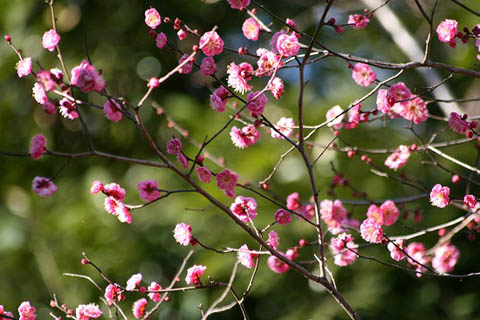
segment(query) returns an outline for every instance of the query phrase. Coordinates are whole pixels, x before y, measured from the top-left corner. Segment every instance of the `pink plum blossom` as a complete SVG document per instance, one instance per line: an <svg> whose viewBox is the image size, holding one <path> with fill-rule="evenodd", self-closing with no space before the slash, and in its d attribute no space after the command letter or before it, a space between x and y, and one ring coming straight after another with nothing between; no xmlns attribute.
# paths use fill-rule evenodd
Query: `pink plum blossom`
<svg viewBox="0 0 480 320"><path fill-rule="evenodd" d="M272 255L268 258L267 263L268 267L274 272L279 274L287 272L290 268L290 266L279 259L275 256Z"/></svg>
<svg viewBox="0 0 480 320"><path fill-rule="evenodd" d="M140 273L132 275L127 281L127 284L125 289L128 291L134 291L140 283L142 280L142 274Z"/></svg>
<svg viewBox="0 0 480 320"><path fill-rule="evenodd" d="M119 201L122 201L125 197L126 194L125 189L122 188L119 184L115 183L111 183L104 186L104 191L107 196L110 196L114 198Z"/></svg>
<svg viewBox="0 0 480 320"><path fill-rule="evenodd" d="M366 87L370 85L375 81L377 77L375 73L371 69L369 65L362 63L358 63L354 65L354 66L352 74L352 77L357 84L363 87Z"/></svg>
<svg viewBox="0 0 480 320"><path fill-rule="evenodd" d="M291 118L287 118L283 117L276 123L275 128L285 136L289 138L292 134L294 129L295 124L293 119ZM274 138L279 139L283 139L282 135L276 131L272 129L270 129L271 136Z"/></svg>
<svg viewBox="0 0 480 320"><path fill-rule="evenodd" d="M404 252L402 250L406 251L405 250L405 240L401 239L400 239L393 242L389 242L387 246L388 251L389 250L391 258L396 261L400 261L404 259L406 256Z"/></svg>
<svg viewBox="0 0 480 320"><path fill-rule="evenodd" d="M213 109L219 112L223 112L225 111L225 107L229 99L229 92L224 86L220 86L222 87L217 88L214 93L210 96L210 104Z"/></svg>
<svg viewBox="0 0 480 320"><path fill-rule="evenodd" d="M448 122L451 129L458 133L463 134L465 134L470 128L470 122L466 121L466 117L463 117L459 115L459 114L455 112L451 112L449 118Z"/></svg>
<svg viewBox="0 0 480 320"><path fill-rule="evenodd" d="M344 126L345 130L349 130L353 129L357 127L361 121L361 116L368 115L368 113L361 113L361 104L355 104L348 112L348 122L344 124Z"/></svg>
<svg viewBox="0 0 480 320"><path fill-rule="evenodd" d="M152 89L156 88L160 86L160 82L158 78L154 77L153 77L149 79L147 85L148 88L152 88Z"/></svg>
<svg viewBox="0 0 480 320"><path fill-rule="evenodd" d="M300 208L301 206L301 204L298 192L294 192L287 197L287 208L290 210L296 210Z"/></svg>
<svg viewBox="0 0 480 320"><path fill-rule="evenodd" d="M345 116L344 111L339 105L336 105L328 110L326 114L326 120L329 121L327 125L336 129L341 129L343 126L343 122L342 122Z"/></svg>
<svg viewBox="0 0 480 320"><path fill-rule="evenodd" d="M51 115L55 113L57 108L56 109L56 105L50 101L45 102L47 103L42 104L42 106L44 110L46 113Z"/></svg>
<svg viewBox="0 0 480 320"><path fill-rule="evenodd" d="M465 195L463 201L463 202L467 207L471 209L475 208L476 204L477 204L477 200L475 196L473 195Z"/></svg>
<svg viewBox="0 0 480 320"><path fill-rule="evenodd" d="M410 149L408 146L404 145L400 145L395 152L390 155L385 161L385 165L393 170L396 170L405 166L407 163L410 156Z"/></svg>
<svg viewBox="0 0 480 320"><path fill-rule="evenodd" d="M181 29L177 32L177 35L179 39L179 40L183 40L187 38L188 34L185 30Z"/></svg>
<svg viewBox="0 0 480 320"><path fill-rule="evenodd" d="M36 82L33 87L32 90L32 94L36 102L40 104L45 104L48 100L48 99L45 88L44 87L41 83L37 82Z"/></svg>
<svg viewBox="0 0 480 320"><path fill-rule="evenodd" d="M390 226L394 224L398 219L400 214L399 210L393 201L389 200L386 200L380 207L380 209L383 215L383 221L386 226Z"/></svg>
<svg viewBox="0 0 480 320"><path fill-rule="evenodd" d="M452 45L455 41L455 37L457 34L457 28L458 22L455 20L450 19L446 19L439 24L436 30L438 38L441 42L448 43Z"/></svg>
<svg viewBox="0 0 480 320"><path fill-rule="evenodd" d="M114 300L121 291L121 289L117 286L114 284L111 283L106 287L104 296L108 304L111 305L113 304Z"/></svg>
<svg viewBox="0 0 480 320"><path fill-rule="evenodd" d="M210 31L205 33L204 33L200 39L199 44L201 49L206 56L214 56L220 54L223 50L224 42L221 37L220 37L216 31Z"/></svg>
<svg viewBox="0 0 480 320"><path fill-rule="evenodd" d="M250 92L247 97L248 101L248 103L247 107L250 112L253 116L260 116L263 112L268 100L265 94L258 91L254 91L256 92Z"/></svg>
<svg viewBox="0 0 480 320"><path fill-rule="evenodd" d="M193 66L193 62L190 58L188 54L184 54L179 60L178 63L179 65L183 63L188 60L189 61L182 65L178 72L182 74L187 74L191 73Z"/></svg>
<svg viewBox="0 0 480 320"><path fill-rule="evenodd" d="M177 138L175 137L170 140L169 141L167 145L167 151L169 154L176 155L182 151L182 144L180 140Z"/></svg>
<svg viewBox="0 0 480 320"><path fill-rule="evenodd" d="M243 34L247 39L255 41L258 40L261 27L254 18L249 18L244 21L244 22L242 26L242 30Z"/></svg>
<svg viewBox="0 0 480 320"><path fill-rule="evenodd" d="M225 195L231 198L235 198L235 189L239 176L235 173L227 169L217 174L216 177L217 187L224 191Z"/></svg>
<svg viewBox="0 0 480 320"><path fill-rule="evenodd" d="M59 101L60 105L59 107L60 113L63 117L68 119L73 120L77 119L79 116L77 109L77 105L70 100L65 98L63 98L60 102Z"/></svg>
<svg viewBox="0 0 480 320"><path fill-rule="evenodd" d="M0 320L7 320L12 319L14 318L14 314L12 312L6 311L4 310L4 306L2 305L0 305L0 315ZM6 317L2 317L1 315L3 315Z"/></svg>
<svg viewBox="0 0 480 320"><path fill-rule="evenodd" d="M347 215L347 211L340 200L330 201L332 200L323 200L320 204L320 212L322 220L327 224L329 228L337 228L341 226L342 222L346 219Z"/></svg>
<svg viewBox="0 0 480 320"><path fill-rule="evenodd" d="M23 301L18 308L19 316L20 314L19 320L35 320L36 318L36 308L32 306L31 305L29 301Z"/></svg>
<svg viewBox="0 0 480 320"><path fill-rule="evenodd" d="M443 186L439 184L436 184L432 189L430 193L430 201L432 205L441 208L445 208L450 202L449 193L450 195L450 188L446 186Z"/></svg>
<svg viewBox="0 0 480 320"><path fill-rule="evenodd" d="M306 205L301 207L299 211L300 214L305 218L309 220L311 220L315 215L315 209L313 205L314 204L308 204Z"/></svg>
<svg viewBox="0 0 480 320"><path fill-rule="evenodd" d="M199 284L200 279L206 269L206 266L200 265L194 265L187 270L187 275L185 279L186 284L192 284L196 285Z"/></svg>
<svg viewBox="0 0 480 320"><path fill-rule="evenodd" d="M247 83L252 79L253 68L249 63L244 62L239 65L237 65L233 62L228 65L227 70L228 77L227 81L229 86L233 88L237 92L243 94L247 91L250 91L253 87Z"/></svg>
<svg viewBox="0 0 480 320"><path fill-rule="evenodd" d="M206 76L214 75L217 71L217 67L213 58L214 57L206 57L202 59L202 62L200 67L200 71Z"/></svg>
<svg viewBox="0 0 480 320"><path fill-rule="evenodd" d="M249 269L253 268L255 261L258 257L258 254L252 253L250 251L247 245L245 244L239 248L237 255L238 260L239 260L242 265Z"/></svg>
<svg viewBox="0 0 480 320"><path fill-rule="evenodd" d="M122 201L120 201L115 198L111 196L105 198L104 206L106 211L111 214L117 217L118 220L122 223L126 223L131 224L132 222L132 218L129 210Z"/></svg>
<svg viewBox="0 0 480 320"><path fill-rule="evenodd" d="M270 51L263 48L259 48L256 53L259 57L257 64L258 68L255 72L256 76L260 77L264 76L268 76L272 75L273 71L281 67L282 63L280 56Z"/></svg>
<svg viewBox="0 0 480 320"><path fill-rule="evenodd" d="M388 102L391 106L390 113L395 114L399 114L402 110L405 104L407 104L412 95L411 91L409 89L402 81L393 85L389 88L387 96Z"/></svg>
<svg viewBox="0 0 480 320"><path fill-rule="evenodd" d="M366 241L372 243L378 243L382 242L383 238L383 231L380 224L379 224L374 220L370 218L366 218L362 223L360 227L361 237Z"/></svg>
<svg viewBox="0 0 480 320"><path fill-rule="evenodd" d="M384 89L380 89L382 90L379 90L377 96L376 103L378 110L385 114L386 114L391 118L397 118L399 115L392 110L392 108L393 104L390 104L388 95L388 90ZM393 99L391 99L390 98L391 102L393 102Z"/></svg>
<svg viewBox="0 0 480 320"><path fill-rule="evenodd" d="M409 89L402 81L391 86L388 91L388 98L393 99L392 101L393 103L391 104L398 102L404 102L409 99L412 95L411 91Z"/></svg>
<svg viewBox="0 0 480 320"><path fill-rule="evenodd" d="M297 248L293 247L295 248L290 248L286 251L285 256L286 257L290 260L294 260L298 258L299 254L298 253L298 248Z"/></svg>
<svg viewBox="0 0 480 320"><path fill-rule="evenodd" d="M279 99L283 96L284 92L284 84L282 79L278 77L274 77L269 84L269 89L274 98L278 100Z"/></svg>
<svg viewBox="0 0 480 320"><path fill-rule="evenodd" d="M47 92L51 91L55 89L56 83L52 77L52 76L51 72L43 70L37 72L36 77L38 82L42 84L44 88Z"/></svg>
<svg viewBox="0 0 480 320"><path fill-rule="evenodd" d="M250 3L250 0L227 0L230 5L232 9L244 10Z"/></svg>
<svg viewBox="0 0 480 320"><path fill-rule="evenodd" d="M104 207L107 212L115 216L119 215L118 214L117 209L119 201L112 197L106 197L104 201Z"/></svg>
<svg viewBox="0 0 480 320"><path fill-rule="evenodd" d="M59 34L53 29L50 29L43 34L42 40L42 44L43 48L47 49L48 51L53 52L58 44L61 38Z"/></svg>
<svg viewBox="0 0 480 320"><path fill-rule="evenodd" d="M275 213L274 217L276 222L282 225L285 225L291 223L292 220L290 212L284 209L278 209Z"/></svg>
<svg viewBox="0 0 480 320"><path fill-rule="evenodd" d="M38 176L33 179L32 186L32 190L36 193L41 197L46 197L50 196L57 191L57 187L53 182L53 181L45 177L42 177Z"/></svg>
<svg viewBox="0 0 480 320"><path fill-rule="evenodd" d="M90 193L92 194L96 194L103 191L104 187L103 183L102 182L98 180L94 180L90 189Z"/></svg>
<svg viewBox="0 0 480 320"><path fill-rule="evenodd" d="M300 48L299 44L298 39L295 34L287 35L289 34L283 34L278 37L277 44L276 46L278 51L282 56L287 57L293 56L297 54L298 53Z"/></svg>
<svg viewBox="0 0 480 320"><path fill-rule="evenodd" d="M61 84L61 83L63 79L63 73L60 69L56 68L52 68L54 69L50 69L50 73L52 80L56 82L57 84Z"/></svg>
<svg viewBox="0 0 480 320"><path fill-rule="evenodd" d="M418 242L414 242L409 244L405 250L409 257L407 257L407 261L411 264L416 267L416 271L419 272L424 272L426 269L422 265L426 264L428 261L426 254L425 248L423 244ZM417 273L417 277L421 277L422 273Z"/></svg>
<svg viewBox="0 0 480 320"><path fill-rule="evenodd" d="M460 252L454 245L446 244L435 249L435 254L432 260L432 265L435 269L437 271L441 273L445 273L452 272L460 256Z"/></svg>
<svg viewBox="0 0 480 320"><path fill-rule="evenodd" d="M148 301L146 298L142 298L136 301L135 301L132 307L132 312L136 320L142 318L145 312L146 307L148 303Z"/></svg>
<svg viewBox="0 0 480 320"><path fill-rule="evenodd" d="M231 139L234 145L239 148L243 149L257 142L260 136L259 131L252 125L248 125L240 129L235 126L231 129L230 133Z"/></svg>
<svg viewBox="0 0 480 320"><path fill-rule="evenodd" d="M137 186L140 192L140 197L145 200L149 202L151 202L159 198L161 194L161 193L158 189L158 183L156 180L150 179L151 180L147 180L140 182Z"/></svg>
<svg viewBox="0 0 480 320"><path fill-rule="evenodd" d="M237 196L234 202L231 204L230 209L237 217L239 219L243 222L248 222L256 218L257 214L257 204L254 198L249 197Z"/></svg>
<svg viewBox="0 0 480 320"><path fill-rule="evenodd" d="M105 103L103 107L104 111L105 114L108 119L113 122L117 122L121 120L123 116L120 105L115 101L108 99Z"/></svg>
<svg viewBox="0 0 480 320"><path fill-rule="evenodd" d="M186 157L181 153L178 153L176 159L177 157L177 161L181 164L183 168L187 169L188 167L188 161Z"/></svg>
<svg viewBox="0 0 480 320"><path fill-rule="evenodd" d="M166 35L162 32L161 32L156 35L155 43L158 49L163 49L167 43L168 40Z"/></svg>
<svg viewBox="0 0 480 320"><path fill-rule="evenodd" d="M177 224L173 232L174 232L174 237L176 241L180 244L184 246L188 246L191 242L192 238L192 227L189 225L184 223L181 223Z"/></svg>
<svg viewBox="0 0 480 320"><path fill-rule="evenodd" d="M384 224L384 219L383 214L379 207L374 204L371 204L368 209L366 214L368 218L372 220L376 223L380 225L380 226Z"/></svg>
<svg viewBox="0 0 480 320"><path fill-rule="evenodd" d="M209 183L211 179L212 174L210 170L208 168L201 166L197 166L195 169L196 172L200 180L205 183Z"/></svg>
<svg viewBox="0 0 480 320"><path fill-rule="evenodd" d="M96 70L94 66L90 65L88 61L83 60L80 65L73 68L71 73L72 73L71 83L82 91L86 93L93 91L102 91L105 87L105 81L98 71Z"/></svg>
<svg viewBox="0 0 480 320"><path fill-rule="evenodd" d="M331 251L334 256L334 263L339 266L347 266L354 262L357 258L357 250L353 247L355 247L354 239L352 235L346 233L342 233L336 237L332 237L330 241L330 245L329 246Z"/></svg>
<svg viewBox="0 0 480 320"><path fill-rule="evenodd" d="M150 292L149 294L148 292L148 296L152 301L156 302L160 302L161 300L161 293L159 292ZM161 285L160 285L154 281L148 286L148 291L157 291L162 290L162 289Z"/></svg>
<svg viewBox="0 0 480 320"><path fill-rule="evenodd" d="M275 249L277 250L279 245L279 237L277 233L273 230L269 232L268 237L267 243Z"/></svg>
<svg viewBox="0 0 480 320"><path fill-rule="evenodd" d="M416 124L419 124L427 120L429 113L425 103L423 99L419 97L415 97L417 98L410 99L404 103L399 105L401 106L395 111L399 114L404 118L408 120L412 121Z"/></svg>
<svg viewBox="0 0 480 320"><path fill-rule="evenodd" d="M271 40L270 43L269 43L272 49L272 50L275 54L279 54L279 52L277 46L278 42L278 38L282 35L286 34L285 31L281 30L282 31L277 32L273 35Z"/></svg>
<svg viewBox="0 0 480 320"><path fill-rule="evenodd" d="M30 74L32 70L32 59L29 57L19 60L18 63L16 65L17 74L19 78L25 77L26 76Z"/></svg>
<svg viewBox="0 0 480 320"><path fill-rule="evenodd" d="M350 26L351 24L354 29L363 29L367 26L370 21L367 16L360 14L349 15L348 23Z"/></svg>
<svg viewBox="0 0 480 320"><path fill-rule="evenodd" d="M294 20L290 18L286 18L286 21L287 25L288 25L293 28L296 29L297 29L297 24Z"/></svg>
<svg viewBox="0 0 480 320"><path fill-rule="evenodd" d="M86 305L84 304L79 305L76 309L76 319L79 320L86 320L95 319L99 318L102 314L102 312L99 307L95 304L91 303Z"/></svg>
<svg viewBox="0 0 480 320"><path fill-rule="evenodd" d="M38 160L43 154L47 149L46 148L46 140L44 136L42 135L35 135L32 139L30 147L29 152L31 156L34 160Z"/></svg>
<svg viewBox="0 0 480 320"><path fill-rule="evenodd" d="M226 103L217 95L214 93L210 95L210 105L212 108L213 109L219 112L224 112L225 110Z"/></svg>
<svg viewBox="0 0 480 320"><path fill-rule="evenodd" d="M145 21L146 25L152 29L156 29L161 23L162 22L161 17L157 10L155 8L151 8L145 11Z"/></svg>

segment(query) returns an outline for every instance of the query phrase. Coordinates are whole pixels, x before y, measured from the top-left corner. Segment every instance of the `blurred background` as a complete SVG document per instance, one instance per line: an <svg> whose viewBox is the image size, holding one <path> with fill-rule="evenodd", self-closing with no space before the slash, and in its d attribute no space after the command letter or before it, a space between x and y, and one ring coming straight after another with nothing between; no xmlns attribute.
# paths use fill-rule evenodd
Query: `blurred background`
<svg viewBox="0 0 480 320"><path fill-rule="evenodd" d="M164 286L168 284L188 251L173 240L172 231L178 222L192 224L194 236L212 247L256 247L243 231L201 197L194 194L173 195L151 206L133 212L133 225L122 224L103 209L103 196L89 194L91 181L117 182L127 190L126 203L141 204L136 184L144 179L156 179L163 189L186 188L184 184L167 171L101 159L78 159L71 161L55 180L59 188L53 196L42 199L31 191L31 182L35 176L51 177L66 163L63 159L44 157L37 161L25 158L0 156L0 303L12 312L26 299L38 308L39 319L47 319L52 293L73 309L80 303L99 302L99 290L86 280L66 277L61 274L68 272L89 275L103 288L107 284L94 269L80 264L83 251L113 280L123 285L132 274L142 272L146 285L154 280ZM101 69L110 93L136 103L145 93L146 79L164 74L176 65L179 55L168 48L157 49L144 22L144 11L152 5L164 16L177 17L202 33L216 25L227 47L248 46L253 52L258 47L268 47L269 37L264 33L257 44L244 38L240 28L247 14L230 8L225 1L176 0L172 1L59 0L55 2L63 55L69 71L86 57L86 48L96 68ZM479 278L460 280L427 276L418 278L412 273L360 259L349 267L340 268L330 264L339 289L363 319L477 319L480 313ZM4 41L0 51L0 150L27 152L32 136L42 133L50 150L75 153L88 150L79 122L47 115L31 96L34 77L19 79L15 71L17 57ZM155 91L141 112L146 124L160 146L179 133L168 125L167 114L180 127L188 130L190 138L199 141L220 129L229 117L211 110L208 97L216 86L196 70L190 75L176 75ZM325 291L293 272L278 275L269 270L263 256L256 282L245 304L251 319L346 319L344 312ZM34 60L34 69L60 67L55 55L41 48L41 37L51 26L49 8L42 0L0 0L0 34L11 34L14 44ZM305 123L315 125L325 120L325 112L335 104L345 107L369 91L354 84L345 62L329 58L307 68L308 84L305 97ZM395 198L418 194L415 190L372 174L358 156L349 160L345 154L328 151L317 164L315 172L322 199L332 199L327 193L333 175L331 163L348 178L355 187L375 199ZM286 142L272 139L266 129L262 129L260 142L244 151L233 147L227 131L208 147L208 153L223 159L229 168L254 185L266 177L278 159L290 147ZM318 38L330 48L368 58L396 62L409 61L375 17L366 30L347 30L339 36L332 28L324 28ZM138 130L126 118L115 124L108 121L101 110L82 107L81 111L87 122L97 150L126 156L157 160ZM399 145L417 142L402 120L364 125L341 136L349 143L370 148L395 148ZM441 210L432 206L424 199L401 208L410 215L385 231L389 235L400 235L450 220L464 213L451 207ZM199 304L207 307L221 292L221 288L173 294L152 319L199 319ZM305 203L310 197L307 175L300 156L292 154L286 158L271 182L271 191L284 198L296 190ZM261 2L280 16L294 18L302 31L312 32L325 1L266 0ZM420 180L429 188L436 183L451 186L453 199L464 197L465 182L452 186L450 173L422 164L423 156L414 154L403 172ZM296 118L298 69L286 69L278 73L286 82L286 95L279 101L269 98L266 115L274 124L281 116ZM478 70L474 43L451 48L434 38L432 45L432 60ZM413 2L393 1L389 6L422 49L428 28ZM219 256L197 247L188 265L202 264L207 266L206 274L219 281L226 281L236 258L235 254ZM454 237L453 242L462 252L455 273L480 272L480 261L476 255L476 241L465 230ZM296 219L291 225L273 227L280 235L280 249L285 250L297 244L300 238L315 240L314 229ZM480 20L449 1L441 1L435 24L446 18L459 20L459 28L476 25ZM446 84L455 98L478 97L479 82L458 74ZM361 2L335 1L329 16L345 24L349 14L361 13L365 7ZM444 127L446 123L431 120L415 128L426 139L434 132L441 131L437 141L462 138ZM473 142L443 150L467 163L474 163L478 153ZM259 215L256 221L260 228L273 221L274 205L257 197ZM220 77L224 77L226 65L232 61L255 64L256 60L227 53L216 59ZM397 79L422 92L427 85L423 77L413 69ZM390 262L390 256L384 246L370 246L360 252ZM239 293L246 287L251 271L241 267L234 287ZM326 127L315 135L314 142L324 146L333 136ZM242 319L237 307L225 313L214 315L212 319ZM367 207L346 206L353 217L363 221ZM162 24L157 30L166 33L170 40L178 41L171 25ZM471 114L478 114L478 103L462 103L458 107ZM434 233L417 239L430 248L439 237ZM190 139L182 138L186 153L193 156L197 149ZM96 94L79 96L102 106L106 99ZM227 205L231 203L212 183L207 188ZM341 199L353 199L351 189L341 188L335 194ZM189 53L195 41L191 34L179 47ZM130 318L131 303L141 296L129 295L123 305ZM441 159L441 164L464 175L470 173ZM364 111L375 108L375 96L363 103ZM313 249L303 249L299 259L311 260ZM392 76L393 72L375 69L380 80ZM464 4L478 11L480 6L477 0L464 0ZM435 115L443 115L437 104L429 104L429 112ZM422 210L423 221L414 224L413 211ZM382 169L386 155L371 156ZM222 169L208 159L205 164L216 173ZM266 79L252 81L257 90L266 84ZM259 17L269 24L272 18L259 11ZM237 195L254 196L247 191L237 188ZM164 108L165 115L157 115L155 106ZM279 30L282 26L273 21L272 30ZM316 156L323 148L315 147L311 153ZM449 75L445 72L438 72L441 79ZM355 234L356 242L361 243L359 235Z"/></svg>

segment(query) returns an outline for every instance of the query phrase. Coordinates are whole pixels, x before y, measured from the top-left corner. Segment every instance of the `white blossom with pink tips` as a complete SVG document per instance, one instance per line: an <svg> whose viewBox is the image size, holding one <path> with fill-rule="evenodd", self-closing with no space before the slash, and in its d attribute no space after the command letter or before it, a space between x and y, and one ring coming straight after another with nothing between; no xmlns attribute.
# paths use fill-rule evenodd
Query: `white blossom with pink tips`
<svg viewBox="0 0 480 320"><path fill-rule="evenodd" d="M237 253L237 257L240 263L244 266L249 269L253 268L255 261L258 257L258 254L253 253L251 252L246 244L243 244L239 249Z"/></svg>
<svg viewBox="0 0 480 320"><path fill-rule="evenodd" d="M284 139L284 135L286 137L290 137L292 134L294 129L295 123L293 119L291 118L281 117L279 121L277 122L275 126L276 130L272 129L270 129L270 133L272 137L272 138L279 139Z"/></svg>
<svg viewBox="0 0 480 320"><path fill-rule="evenodd" d="M327 126L332 127L336 129L341 129L343 126L343 122L342 122L345 116L344 110L338 105L336 105L328 110L326 114L326 119L328 122Z"/></svg>
<svg viewBox="0 0 480 320"><path fill-rule="evenodd" d="M180 244L184 246L188 246L191 242L193 237L191 232L193 228L189 225L184 223L179 223L179 225L178 223L173 231L175 240Z"/></svg>
<svg viewBox="0 0 480 320"><path fill-rule="evenodd" d="M49 29L51 30L46 31L43 36L42 39L42 44L43 48L47 49L48 51L53 52L60 41L61 37L60 36L54 29Z"/></svg>
<svg viewBox="0 0 480 320"><path fill-rule="evenodd" d="M26 76L30 74L32 70L32 59L29 57L25 58L21 59L23 60L19 60L16 66L17 74L19 78L25 77Z"/></svg>
<svg viewBox="0 0 480 320"><path fill-rule="evenodd" d="M96 304L92 303L88 304L83 304L79 305L76 309L76 316L77 320L86 320L95 319L99 318L102 314L103 313L100 308Z"/></svg>
<svg viewBox="0 0 480 320"><path fill-rule="evenodd" d="M140 283L142 280L142 274L140 273L132 275L127 281L127 284L125 288L128 291L134 291Z"/></svg>

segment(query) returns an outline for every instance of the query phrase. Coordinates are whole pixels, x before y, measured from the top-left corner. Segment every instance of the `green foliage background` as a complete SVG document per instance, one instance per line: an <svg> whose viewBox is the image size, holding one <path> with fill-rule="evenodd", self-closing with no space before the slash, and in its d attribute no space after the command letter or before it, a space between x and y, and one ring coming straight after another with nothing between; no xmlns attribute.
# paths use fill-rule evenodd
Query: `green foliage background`
<svg viewBox="0 0 480 320"><path fill-rule="evenodd" d="M127 203L141 203L135 185L143 179L156 178L162 188L174 189L186 187L169 172L101 159L74 159L56 180L59 190L54 196L42 200L30 191L34 176L53 176L65 160L45 157L38 161L25 158L0 156L0 303L13 312L24 299L37 306L40 319L48 318L48 303L54 292L60 301L74 308L80 303L99 302L99 293L88 281L62 276L66 272L87 274L102 286L107 285L93 269L79 264L83 251L114 281L124 284L131 274L141 272L147 282L155 280L163 285L168 283L188 250L175 243L171 233L177 222L192 224L195 236L212 247L255 245L237 226L198 195L174 195L156 204L134 212L132 225L121 224L103 210L103 197L89 195L89 186L94 179L119 183L127 189ZM257 46L241 36L240 27L247 13L230 10L225 1L178 0L174 1L65 0L56 2L62 50L69 70L86 58L86 47L96 67L102 69L110 92L136 103L145 92L146 78L163 74L175 66L178 56L168 49L157 50L143 21L145 9L152 5L164 16L178 17L201 32L209 30L216 24L228 47ZM364 260L359 260L347 268L331 267L340 290L364 319L477 319L480 313L478 278L459 280L426 276L417 279L414 274ZM32 135L41 133L47 137L48 149L74 153L88 150L78 121L65 120L59 115L48 117L30 96L34 78L18 79L14 67L18 58L3 41L0 48L0 150L27 152ZM154 92L141 113L160 146L179 133L168 127L165 116L158 116L151 104L154 100L182 127L188 129L191 137L200 141L220 128L227 119L226 115L213 112L207 103L212 85L198 71L189 76L176 75ZM257 280L246 302L251 319L345 319L345 314L328 294L294 273L279 275L270 272L263 257ZM59 67L56 56L41 48L41 35L51 26L48 7L42 0L1 0L0 5L0 33L10 33L14 43L43 68ZM306 123L312 125L323 121L326 110L337 103L344 107L368 91L353 84L350 72L341 60L326 59L307 69L308 84L305 100ZM285 142L271 139L263 130L259 144L242 151L232 146L227 131L209 147L208 152L218 157L224 157L228 167L239 173L244 181L255 183L266 177L281 154L289 147ZM378 199L414 195L416 191L371 174L358 157L348 161L344 153L327 152L314 168L322 198L326 198L331 177L330 161L359 189ZM126 118L117 124L110 123L99 110L85 108L81 110L88 123L98 150L139 158L157 160L138 130ZM366 30L337 34L330 28L321 31L320 39L334 49L374 59L402 62L407 60L374 18ZM368 125L344 134L345 140L361 146L391 148L416 141L404 127L407 122L397 121L379 125ZM171 302L164 304L154 319L199 319L198 304L208 306L220 293L220 289L172 294ZM272 190L283 197L296 190L306 202L310 192L306 172L299 157L292 154L283 164L272 182ZM294 18L302 29L312 32L316 13L321 12L324 1L270 1L261 1L281 16ZM266 114L274 123L282 116L296 117L298 71L291 69L279 73L288 83L285 97L278 101L270 100ZM424 156L414 155L405 170L406 174L415 175L429 188L435 183L450 184L454 198L463 197L464 183L453 188L448 173L419 163ZM452 49L434 39L431 59L478 70L472 43ZM205 264L212 279L226 281L236 256L219 256L197 248L189 264ZM422 45L428 30L413 2L393 1L390 6ZM415 229L448 221L463 213L453 209L436 210L424 200L404 208L410 212L421 207L425 219L417 226L411 218L402 222ZM452 240L463 252L455 272L464 273L480 270L475 241L468 241L464 231ZM295 245L299 238L314 239L313 230L297 220L292 225L273 228L280 234L282 251ZM456 18L462 26L472 26L480 21L447 1L441 1L437 19ZM448 83L456 98L478 93L478 81L457 75ZM337 0L331 13L338 21L346 21L348 14L362 12L361 2ZM474 163L477 154L473 143L447 149L467 163ZM275 208L269 203L257 198L259 206L258 226L271 223ZM412 69L399 79L412 88L426 86L418 73ZM362 253L390 261L385 247L375 246L363 249ZM445 126L430 121L417 129L426 137ZM246 285L251 271L241 268L235 288L240 292ZM241 319L240 310L233 309L212 319ZM239 62L238 56L226 54L218 62L220 74L232 59ZM315 142L325 144L332 134L325 128L316 135ZM389 235L409 233L409 229L398 226L386 229ZM206 188L229 205L230 201L212 184ZM364 217L365 207L348 208L358 220ZM172 39L176 39L170 24L158 27ZM130 296L122 305L127 312L138 297ZM105 99L92 93L86 99L102 105ZM439 140L460 138L447 130L439 136ZM432 246L438 237L434 234L419 239ZM195 154L197 148L183 139L187 154ZM178 45L188 52L193 42L191 37ZM478 112L478 103L462 105L471 113ZM478 0L464 0L465 4L479 10ZM337 196L351 199L351 192L342 189ZM258 46L268 46L268 36L263 34ZM374 108L375 97L364 103L365 109ZM429 112L440 115L437 105L431 103ZM374 161L381 166L386 156L374 156ZM376 70L382 80L393 73ZM219 167L207 160L207 166L218 172ZM460 169L442 160L444 165L454 170ZM266 84L263 79L255 83L258 88ZM309 250L303 250L302 257L311 256ZM237 194L253 195L238 188ZM321 148L314 148L312 153L317 155ZM186 208L206 209L192 212ZM266 22L271 18L261 13Z"/></svg>

